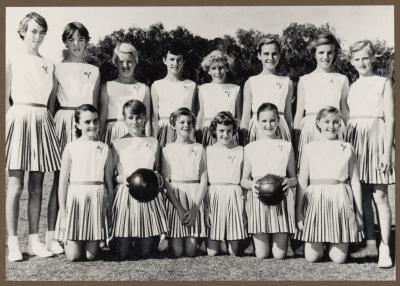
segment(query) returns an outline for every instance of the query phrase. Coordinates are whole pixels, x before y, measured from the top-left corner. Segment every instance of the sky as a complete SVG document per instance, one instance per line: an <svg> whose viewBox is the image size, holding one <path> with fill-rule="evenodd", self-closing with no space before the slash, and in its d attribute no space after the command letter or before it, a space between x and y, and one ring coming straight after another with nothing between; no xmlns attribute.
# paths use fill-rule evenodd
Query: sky
<svg viewBox="0 0 400 286"><path fill-rule="evenodd" d="M49 29L40 51L43 56L57 63L61 60L61 52L64 47L61 37L64 28L67 23L74 21L81 22L86 26L90 33L92 43L96 44L98 40L116 30L128 28L132 26L146 28L155 23L162 23L167 31L180 25L185 27L194 34L209 39L222 36L226 34L234 36L237 29L255 29L265 33L275 33L281 35L282 31L292 22L303 23L311 23L318 26L328 23L334 28L336 33L342 40L342 46L345 50L354 42L362 39L383 40L390 46L394 46L394 5L377 5L373 6L228 6L154 7L6 7L6 53L20 49L22 43L17 34L18 23L27 13L34 11L42 15L48 23Z"/></svg>

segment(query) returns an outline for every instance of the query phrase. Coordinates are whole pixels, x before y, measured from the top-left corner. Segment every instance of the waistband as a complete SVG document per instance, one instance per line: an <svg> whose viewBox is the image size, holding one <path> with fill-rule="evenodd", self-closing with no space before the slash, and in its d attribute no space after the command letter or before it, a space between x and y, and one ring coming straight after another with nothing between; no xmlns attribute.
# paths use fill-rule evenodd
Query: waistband
<svg viewBox="0 0 400 286"><path fill-rule="evenodd" d="M368 118L373 119L375 118L384 120L384 117L382 116L378 116L362 115L358 115L356 116L350 116L349 120L350 119L363 118Z"/></svg>
<svg viewBox="0 0 400 286"><path fill-rule="evenodd" d="M36 107L47 108L47 105L36 103L20 102L15 102L12 104L19 105L23 105L27 106Z"/></svg>
<svg viewBox="0 0 400 286"><path fill-rule="evenodd" d="M70 181L70 184L73 185L103 185L103 182L101 181Z"/></svg>
<svg viewBox="0 0 400 286"><path fill-rule="evenodd" d="M310 179L310 185L319 185L323 184L328 185L347 184L348 184L348 180L344 181L342 181L335 179L330 179L326 178L328 179Z"/></svg>
<svg viewBox="0 0 400 286"><path fill-rule="evenodd" d="M240 184L237 184L229 182L209 182L208 185L211 186L219 186L230 185L235 186Z"/></svg>
<svg viewBox="0 0 400 286"><path fill-rule="evenodd" d="M78 107L67 106L60 106L60 110L74 110Z"/></svg>
<svg viewBox="0 0 400 286"><path fill-rule="evenodd" d="M174 183L178 183L189 184L196 183L200 183L200 180L169 180L169 182Z"/></svg>

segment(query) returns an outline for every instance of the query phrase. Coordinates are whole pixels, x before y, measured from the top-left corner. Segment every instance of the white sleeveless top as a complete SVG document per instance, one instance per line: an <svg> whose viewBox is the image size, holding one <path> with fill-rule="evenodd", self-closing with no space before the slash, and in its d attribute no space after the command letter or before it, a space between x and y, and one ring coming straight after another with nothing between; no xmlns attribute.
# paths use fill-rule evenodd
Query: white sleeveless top
<svg viewBox="0 0 400 286"><path fill-rule="evenodd" d="M193 81L187 80L174 82L164 79L154 81L153 86L157 92L158 96L158 111L160 119L165 118L169 118L170 114L176 110L181 107L186 107L191 109L192 101L192 96L195 89L196 85Z"/></svg>
<svg viewBox="0 0 400 286"><path fill-rule="evenodd" d="M112 143L114 147L117 152L119 159L117 166L117 170L118 174L122 174L128 177L135 171L140 168L144 168L154 170L155 158L157 150L158 142L155 138L151 137L128 137L114 140Z"/></svg>
<svg viewBox="0 0 400 286"><path fill-rule="evenodd" d="M47 105L48 99L51 93L53 86L54 64L48 60L43 58L21 53L17 53L9 57L9 62L11 69L11 97L14 102L33 103Z"/></svg>
<svg viewBox="0 0 400 286"><path fill-rule="evenodd" d="M70 181L104 181L104 169L109 149L109 148L105 143L98 141L86 141L78 139L67 144L65 148L64 152L68 152L71 158Z"/></svg>
<svg viewBox="0 0 400 286"><path fill-rule="evenodd" d="M58 82L57 96L60 106L71 107L76 107L85 104L93 104L93 94L97 79L99 78L99 69L93 65L85 63L58 63L55 68L55 75Z"/></svg>
<svg viewBox="0 0 400 286"><path fill-rule="evenodd" d="M343 75L339 73L321 73L314 72L302 76L299 80L303 85L304 89L305 101L305 108L306 112L311 113L317 113L322 108L327 106L331 106L335 107L340 110L340 102L342 90L348 92L349 86L348 79Z"/></svg>
<svg viewBox="0 0 400 286"><path fill-rule="evenodd" d="M207 83L199 86L199 97L203 100L204 108L204 120L210 120L215 117L218 112L223 111L229 111L234 117L235 115L236 100L240 90L240 86L232 84L223 84Z"/></svg>
<svg viewBox="0 0 400 286"><path fill-rule="evenodd" d="M280 176L286 176L287 164L288 166L290 152L292 148L292 146L290 142L279 139L261 139L250 143L244 147L244 151L249 160L250 160L252 177L255 178L261 177L269 173Z"/></svg>
<svg viewBox="0 0 400 286"><path fill-rule="evenodd" d="M338 140L322 140L320 141L316 141L309 143L304 146L304 159L309 161L309 174L310 179L336 179L342 181L346 181L349 176L349 164L352 154L353 147L349 143Z"/></svg>
<svg viewBox="0 0 400 286"><path fill-rule="evenodd" d="M128 84L120 83L116 81L108 81L106 87L109 100L108 104L108 108L107 119L123 119L122 112L123 105L130 100L138 100L142 102L144 101L145 94L146 90L146 85L142 83L138 82L134 84Z"/></svg>
<svg viewBox="0 0 400 286"><path fill-rule="evenodd" d="M370 77L361 77L350 86L349 94L347 100L349 108L349 113L350 117L355 116L369 116L384 117L384 108L383 95L385 83L388 79L380 76L375 75Z"/></svg>
<svg viewBox="0 0 400 286"><path fill-rule="evenodd" d="M168 159L170 175L170 180L200 180L200 168L202 161L202 157L204 150L201 144L196 143L190 144L168 143L163 149L164 154Z"/></svg>
<svg viewBox="0 0 400 286"><path fill-rule="evenodd" d="M238 146L231 149L227 148L219 148L212 145L207 147L206 153L207 155L207 165L208 179L211 184L220 182L226 183L239 184L241 179L241 174L243 158L243 146Z"/></svg>
<svg viewBox="0 0 400 286"><path fill-rule="evenodd" d="M288 92L290 79L285 76L279 76L270 74L251 76L249 79L252 96L252 112L254 116L257 112L258 108L264 103L267 102L275 104L277 107L279 112L283 113L285 109L285 105Z"/></svg>

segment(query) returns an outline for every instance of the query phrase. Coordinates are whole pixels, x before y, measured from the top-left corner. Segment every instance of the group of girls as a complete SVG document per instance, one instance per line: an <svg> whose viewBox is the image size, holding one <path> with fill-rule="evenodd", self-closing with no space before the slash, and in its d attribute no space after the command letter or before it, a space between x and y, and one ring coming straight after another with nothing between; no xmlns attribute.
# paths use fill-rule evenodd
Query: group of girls
<svg viewBox="0 0 400 286"><path fill-rule="evenodd" d="M24 172L28 171L29 254L46 257L65 252L69 260L94 259L102 241L106 241L121 259L128 258L133 243L139 256L148 257L158 246L161 235L166 235L173 256L194 256L201 240L206 239L208 255L218 255L222 241L227 241L229 253L240 256L243 252L243 240L252 236L256 257L265 258L271 253L277 259L285 258L292 238L304 241L304 256L309 261L318 261L323 255L325 242L329 244L329 256L334 262L343 263L347 257L349 243L362 241L364 228L367 240L366 247L355 253L355 257L378 255L374 233L372 199L376 202L381 232L378 265L385 268L392 265L389 249L391 214L387 193L387 185L394 183L393 155L393 94L390 80L373 74L374 47L369 40L357 42L350 49L351 62L359 74L359 79L350 86L346 77L333 71L332 67L341 47L330 33L319 34L311 44L310 51L316 61L316 70L300 78L297 89L297 105L294 121L291 108L294 86L289 77L278 75L277 68L282 52L279 41L272 37L262 38L257 45L257 55L263 66L261 74L248 78L243 88L225 81L231 59L221 51L214 51L205 57L201 66L211 76L211 82L197 87L193 81L180 79L184 60L184 50L177 42L166 48L162 59L168 71L165 77L154 82L150 88L135 79L134 72L139 60L138 53L132 45L125 43L116 46L112 60L118 71L118 78L99 87L99 69L86 62L85 51L90 38L87 29L80 23L74 22L66 25L62 38L68 52L62 63L54 65L40 56L38 49L47 31L46 19L35 13L30 13L21 21L18 32L25 45L25 53L11 57L7 63L6 91L13 103L6 114L6 165L9 176L6 206L8 261L22 260L17 233L19 200L23 187ZM139 167L156 170L165 191L149 202L139 202L129 195L126 178ZM264 205L257 197L257 179L269 173L283 177L285 199L276 206ZM43 176L45 172L54 172L54 181L48 205L48 229L45 245L40 242L38 236ZM198 94L199 109L197 120L194 112ZM60 106L53 119L57 100Z"/></svg>

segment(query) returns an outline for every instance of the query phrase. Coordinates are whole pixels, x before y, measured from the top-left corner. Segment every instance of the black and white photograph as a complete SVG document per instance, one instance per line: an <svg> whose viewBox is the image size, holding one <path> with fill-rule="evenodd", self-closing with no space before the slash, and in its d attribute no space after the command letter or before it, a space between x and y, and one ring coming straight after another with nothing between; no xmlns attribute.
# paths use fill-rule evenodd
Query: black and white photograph
<svg viewBox="0 0 400 286"><path fill-rule="evenodd" d="M396 264L395 255L395 5L155 6L119 6L45 6L5 7L5 214L5 281L395 281Z"/></svg>

